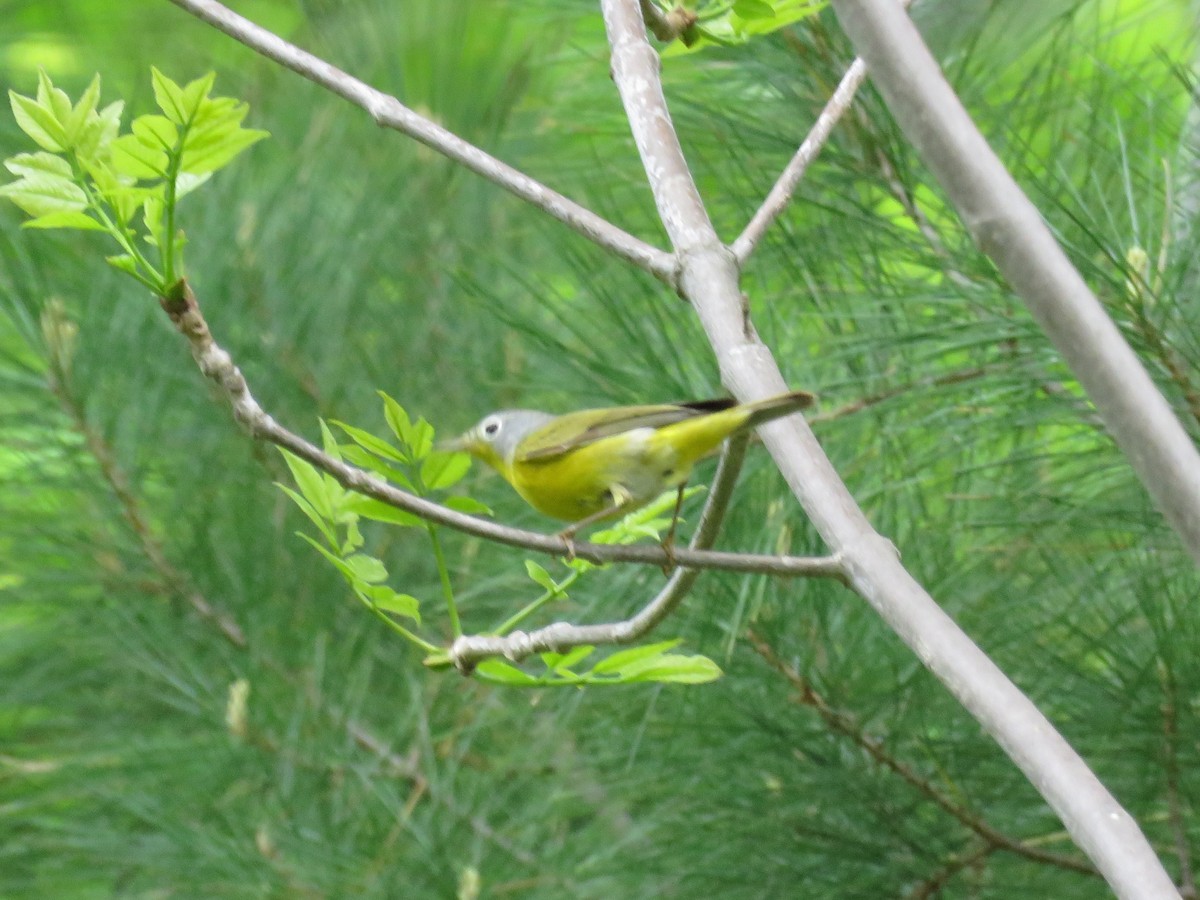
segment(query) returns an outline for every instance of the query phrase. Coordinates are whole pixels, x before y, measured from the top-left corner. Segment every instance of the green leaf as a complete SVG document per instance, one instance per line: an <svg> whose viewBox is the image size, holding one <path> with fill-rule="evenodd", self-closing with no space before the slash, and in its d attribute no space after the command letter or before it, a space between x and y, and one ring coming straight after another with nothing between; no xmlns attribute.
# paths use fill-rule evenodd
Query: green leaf
<svg viewBox="0 0 1200 900"><path fill-rule="evenodd" d="M467 453L432 451L422 462L420 472L421 481L430 490L439 490L448 488L460 481L470 468L471 458Z"/></svg>
<svg viewBox="0 0 1200 900"><path fill-rule="evenodd" d="M270 135L265 131L238 128L227 135L202 141L193 141L189 138L185 143L180 165L182 171L194 174L210 173L223 167L244 150Z"/></svg>
<svg viewBox="0 0 1200 900"><path fill-rule="evenodd" d="M336 425L361 447L373 454L382 458L398 462L408 462L407 457L398 449L385 440L374 435L367 431L337 420L332 420L332 424Z"/></svg>
<svg viewBox="0 0 1200 900"><path fill-rule="evenodd" d="M73 181L73 174L70 163L64 158L56 154L40 151L35 153L21 153L9 158L4 161L4 165L13 175L24 176L42 174L47 174L61 177Z"/></svg>
<svg viewBox="0 0 1200 900"><path fill-rule="evenodd" d="M539 680L507 662L494 658L489 658L480 662L476 668L476 673L486 680L503 684L522 686L533 686L538 684Z"/></svg>
<svg viewBox="0 0 1200 900"><path fill-rule="evenodd" d="M136 135L128 134L117 138L110 145L112 165L117 172L139 179L155 179L165 177L168 160L166 153L149 147Z"/></svg>
<svg viewBox="0 0 1200 900"><path fill-rule="evenodd" d="M406 617L420 624L419 601L414 596L397 592L385 585L375 585L362 590L363 595L378 609Z"/></svg>
<svg viewBox="0 0 1200 900"><path fill-rule="evenodd" d="M0 196L6 197L34 219L54 213L80 212L88 206L87 196L77 184L61 175L44 172L34 172L26 175L18 181L0 187Z"/></svg>
<svg viewBox="0 0 1200 900"><path fill-rule="evenodd" d="M156 103L167 118L177 125L185 125L190 118L182 87L166 76L156 67L152 67L151 72L152 86Z"/></svg>
<svg viewBox="0 0 1200 900"><path fill-rule="evenodd" d="M721 668L712 660L702 655L687 656L675 654L667 654L657 658L643 661L643 664L621 669L621 682L660 682L694 684L707 683L719 679L723 674Z"/></svg>
<svg viewBox="0 0 1200 900"><path fill-rule="evenodd" d="M532 560L525 560L525 568L528 575L534 582L545 589L552 594L556 594L560 593L560 588L553 578L545 568L538 563Z"/></svg>
<svg viewBox="0 0 1200 900"><path fill-rule="evenodd" d="M37 93L37 104L50 112L59 123L65 126L72 113L72 106L69 96L63 91L55 87L49 77L44 70L39 70L39 83Z"/></svg>
<svg viewBox="0 0 1200 900"><path fill-rule="evenodd" d="M597 674L619 671L635 664L642 660L658 656L680 644L682 639L675 639L647 645L639 646L614 653L598 663L591 671Z"/></svg>
<svg viewBox="0 0 1200 900"><path fill-rule="evenodd" d="M215 82L216 75L215 71L211 71L187 84L182 91L182 107L190 117L196 116L210 92Z"/></svg>
<svg viewBox="0 0 1200 900"><path fill-rule="evenodd" d="M414 425L412 439L410 443L414 460L424 459L432 451L434 434L434 428L421 416Z"/></svg>
<svg viewBox="0 0 1200 900"><path fill-rule="evenodd" d="M407 527L418 526L422 524L422 520L413 513L392 506L374 498L351 492L345 498L342 505L344 509L371 520Z"/></svg>
<svg viewBox="0 0 1200 900"><path fill-rule="evenodd" d="M342 445L341 450L344 458L350 463L378 474L385 479L398 485L411 493L416 493L415 487L405 473L389 465L359 446L351 445Z"/></svg>
<svg viewBox="0 0 1200 900"><path fill-rule="evenodd" d="M137 275L139 270L137 261L133 256L125 254L106 257L106 262L111 266L119 270L132 275Z"/></svg>
<svg viewBox="0 0 1200 900"><path fill-rule="evenodd" d="M321 516L328 520L333 520L333 502L327 483L314 466L286 450L280 450L301 493Z"/></svg>
<svg viewBox="0 0 1200 900"><path fill-rule="evenodd" d="M339 447L332 433L323 419L319 419L319 426L322 438L322 447L325 453L340 462L342 458Z"/></svg>
<svg viewBox="0 0 1200 900"><path fill-rule="evenodd" d="M84 91L70 113L65 123L65 129L69 139L74 145L78 143L90 118L94 118L100 95L100 77L97 73Z"/></svg>
<svg viewBox="0 0 1200 900"><path fill-rule="evenodd" d="M65 211L45 215L23 223L23 227L49 229L57 228L100 231L108 231L104 225L82 212L74 211Z"/></svg>
<svg viewBox="0 0 1200 900"><path fill-rule="evenodd" d="M209 180L212 173L198 174L182 171L177 175L176 182L176 199L180 199L195 190Z"/></svg>
<svg viewBox="0 0 1200 900"><path fill-rule="evenodd" d="M743 19L747 20L775 18L776 12L772 5L762 0L736 0L733 5L734 12Z"/></svg>
<svg viewBox="0 0 1200 900"><path fill-rule="evenodd" d="M175 147L179 140L179 134L178 129L174 123L164 116L147 114L134 119L131 125L131 131L145 146L153 150L168 151Z"/></svg>
<svg viewBox="0 0 1200 900"><path fill-rule="evenodd" d="M80 160L85 166L96 161L105 155L112 142L119 135L120 121L124 105L123 101L116 101L95 114L89 114L80 133L77 143L76 151Z"/></svg>
<svg viewBox="0 0 1200 900"><path fill-rule="evenodd" d="M276 486L288 496L306 516L314 523L331 545L337 545L337 535L330 521L321 515L304 497L288 486L275 482Z"/></svg>
<svg viewBox="0 0 1200 900"><path fill-rule="evenodd" d="M344 563L354 574L354 578L367 584L374 584L384 581L387 577L387 570L379 559L363 554L355 554L345 559Z"/></svg>
<svg viewBox="0 0 1200 900"><path fill-rule="evenodd" d="M495 514L491 508L469 496L457 495L446 498L442 501L443 505L454 510L468 514L475 515L491 516Z"/></svg>
<svg viewBox="0 0 1200 900"><path fill-rule="evenodd" d="M9 95L14 117L19 127L42 149L53 152L63 152L69 147L65 131L49 109L44 108L31 98L16 93L10 90Z"/></svg>
<svg viewBox="0 0 1200 900"><path fill-rule="evenodd" d="M584 645L574 648L565 654L551 653L540 654L544 664L549 668L556 671L567 671L591 654L596 648L592 645Z"/></svg>
<svg viewBox="0 0 1200 900"><path fill-rule="evenodd" d="M378 391L384 402L385 419L389 427L402 444L411 448L413 444L414 429L407 413L400 404L384 392Z"/></svg>

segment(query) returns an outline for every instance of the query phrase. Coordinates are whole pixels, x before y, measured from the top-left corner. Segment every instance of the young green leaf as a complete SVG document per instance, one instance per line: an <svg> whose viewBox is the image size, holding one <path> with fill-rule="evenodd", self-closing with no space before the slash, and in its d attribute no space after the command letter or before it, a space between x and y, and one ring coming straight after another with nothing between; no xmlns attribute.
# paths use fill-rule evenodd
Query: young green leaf
<svg viewBox="0 0 1200 900"><path fill-rule="evenodd" d="M24 222L23 227L48 229L59 228L85 230L108 231L106 227L82 212L74 211L64 211L49 214Z"/></svg>
<svg viewBox="0 0 1200 900"><path fill-rule="evenodd" d="M616 652L599 662L591 671L597 674L620 671L642 660L659 656L681 643L683 639L673 639L648 645L639 646Z"/></svg>
<svg viewBox="0 0 1200 900"><path fill-rule="evenodd" d="M502 684L521 686L533 686L539 684L539 680L501 659L489 658L480 662L475 671L484 680Z"/></svg>
<svg viewBox="0 0 1200 900"><path fill-rule="evenodd" d="M281 449L280 451L286 462L301 493L324 518L333 520L333 503L327 483L315 467L289 452Z"/></svg>
<svg viewBox="0 0 1200 900"><path fill-rule="evenodd" d="M294 490L287 486L277 482L276 486L287 495L308 518L314 523L331 545L337 545L337 535L330 521L324 517L302 496Z"/></svg>
<svg viewBox="0 0 1200 900"><path fill-rule="evenodd" d="M387 578L387 570L379 559L363 554L355 554L343 560L353 573L355 578L367 584L376 584L383 581Z"/></svg>
<svg viewBox="0 0 1200 900"><path fill-rule="evenodd" d="M470 468L471 458L467 453L432 451L426 456L421 465L420 476L422 483L430 490L440 490L448 488L460 481Z"/></svg>
<svg viewBox="0 0 1200 900"><path fill-rule="evenodd" d="M493 516L494 512L491 508L469 496L457 495L449 497L442 501L444 505L459 512L475 515Z"/></svg>
<svg viewBox="0 0 1200 900"><path fill-rule="evenodd" d="M355 493L350 493L343 499L342 508L368 519L395 525L407 527L422 525L422 520L412 513L392 506L374 498Z"/></svg>
<svg viewBox="0 0 1200 900"><path fill-rule="evenodd" d="M525 568L528 575L534 582L552 594L556 594L560 592L560 587L546 569L538 563L532 560L525 560Z"/></svg>
<svg viewBox="0 0 1200 900"><path fill-rule="evenodd" d="M11 107L18 126L43 150L58 153L66 151L69 145L65 131L52 112L31 98L16 93L10 90L9 94Z"/></svg>
<svg viewBox="0 0 1200 900"><path fill-rule="evenodd" d="M666 654L660 657L648 660L620 672L622 682L662 682L692 684L706 683L722 678L723 672L715 662L702 655L687 656L676 654Z"/></svg>
<svg viewBox="0 0 1200 900"><path fill-rule="evenodd" d="M385 585L374 585L362 590L363 595L378 609L409 618L420 624L419 601L411 595L398 593Z"/></svg>
<svg viewBox="0 0 1200 900"><path fill-rule="evenodd" d="M110 145L112 165L117 172L138 179L155 179L164 177L167 170L168 158L166 152L148 146L135 134L127 134L117 138Z"/></svg>
<svg viewBox="0 0 1200 900"><path fill-rule="evenodd" d="M406 446L411 447L413 443L414 432L412 424L407 413L400 404L384 392L378 391L384 402L385 420L395 436Z"/></svg>
<svg viewBox="0 0 1200 900"><path fill-rule="evenodd" d="M156 103L165 115L169 119L177 125L185 125L190 118L189 111L185 102L182 89L179 85L156 68L152 66L151 73L152 86Z"/></svg>
<svg viewBox="0 0 1200 900"><path fill-rule="evenodd" d="M385 459L397 462L408 462L407 457L397 448L388 442L364 430L337 420L332 420L332 424L336 425L361 447L369 452Z"/></svg>
<svg viewBox="0 0 1200 900"><path fill-rule="evenodd" d="M19 180L0 187L0 196L6 197L34 219L55 213L82 212L88 205L87 197L83 190L71 180L61 175L43 171L35 171L25 175Z"/></svg>

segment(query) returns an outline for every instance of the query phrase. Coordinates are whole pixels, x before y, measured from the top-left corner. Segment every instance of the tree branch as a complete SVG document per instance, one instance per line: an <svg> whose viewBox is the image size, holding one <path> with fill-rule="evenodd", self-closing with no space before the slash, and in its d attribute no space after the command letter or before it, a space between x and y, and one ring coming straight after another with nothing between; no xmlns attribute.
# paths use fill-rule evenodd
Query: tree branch
<svg viewBox="0 0 1200 900"><path fill-rule="evenodd" d="M1038 211L1020 189L974 125L907 15L893 0L833 0L838 17L868 66L894 117L946 191L978 244L995 262L1063 356L1097 408L1104 423L1194 560L1200 564L1200 455L1139 360L1055 240Z"/></svg>
<svg viewBox="0 0 1200 900"><path fill-rule="evenodd" d="M1173 884L1136 824L1041 713L947 615L900 564L893 545L871 527L801 417L788 417L761 427L760 434L787 481L829 546L843 557L851 586L874 608L996 740L1059 814L1073 837L1122 896L1157 900L1175 895ZM655 56L648 45L636 0L601 0L613 56L613 73L665 227L680 258L679 290L696 311L716 355L724 382L739 400L748 401L784 391L786 385L768 348L758 338L739 288L737 260L712 229L671 128ZM891 0L876 4L903 18L903 11Z"/></svg>
<svg viewBox="0 0 1200 900"><path fill-rule="evenodd" d="M213 0L169 0L176 5L266 57L275 61L365 110L379 124L404 133L552 216L582 235L670 285L674 284L675 262L670 255L627 233L594 213L499 160L404 106L398 99L377 90L237 14Z"/></svg>

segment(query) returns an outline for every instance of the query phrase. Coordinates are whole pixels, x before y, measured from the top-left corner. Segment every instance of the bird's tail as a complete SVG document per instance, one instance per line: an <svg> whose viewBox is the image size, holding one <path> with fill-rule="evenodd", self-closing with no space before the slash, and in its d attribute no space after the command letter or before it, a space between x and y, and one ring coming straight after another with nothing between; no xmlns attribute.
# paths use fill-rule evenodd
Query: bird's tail
<svg viewBox="0 0 1200 900"><path fill-rule="evenodd" d="M743 408L749 413L745 427L754 427L809 407L815 402L816 398L814 394L804 391L793 391L785 394L746 404Z"/></svg>

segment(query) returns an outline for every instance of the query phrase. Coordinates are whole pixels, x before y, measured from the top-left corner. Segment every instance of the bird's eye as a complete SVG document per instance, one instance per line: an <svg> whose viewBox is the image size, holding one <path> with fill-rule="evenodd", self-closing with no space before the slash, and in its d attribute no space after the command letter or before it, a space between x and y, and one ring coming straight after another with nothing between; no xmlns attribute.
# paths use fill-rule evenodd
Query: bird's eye
<svg viewBox="0 0 1200 900"><path fill-rule="evenodd" d="M489 437L495 436L500 431L500 421L497 419L489 419L484 422L482 426L482 430L485 435Z"/></svg>

